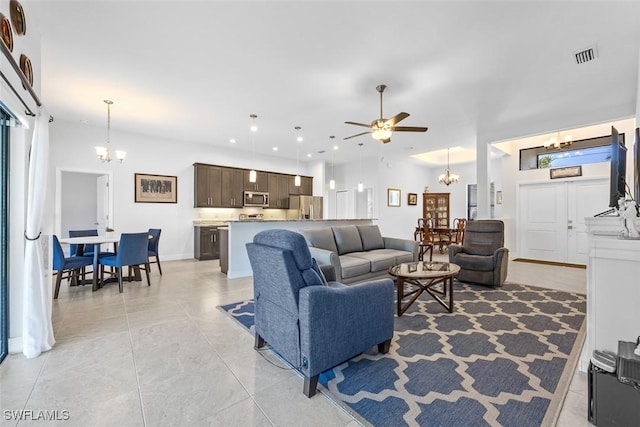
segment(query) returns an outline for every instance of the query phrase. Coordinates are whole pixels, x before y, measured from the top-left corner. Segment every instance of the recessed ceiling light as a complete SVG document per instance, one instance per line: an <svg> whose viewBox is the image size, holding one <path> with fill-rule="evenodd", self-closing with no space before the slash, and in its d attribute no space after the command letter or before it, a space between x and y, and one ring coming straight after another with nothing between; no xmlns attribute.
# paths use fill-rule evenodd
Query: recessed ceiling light
<svg viewBox="0 0 640 427"><path fill-rule="evenodd" d="M273 147L272 150L274 151L278 151L278 147Z"/></svg>
<svg viewBox="0 0 640 427"><path fill-rule="evenodd" d="M338 145L334 145L333 148L334 150L338 150L339 148L339 146Z"/></svg>
<svg viewBox="0 0 640 427"><path fill-rule="evenodd" d="M235 144L236 142L236 140L232 138L233 139L231 139L228 141L232 144Z"/></svg>
<svg viewBox="0 0 640 427"><path fill-rule="evenodd" d="M308 158L312 157L312 155L313 154L309 153L307 155Z"/></svg>

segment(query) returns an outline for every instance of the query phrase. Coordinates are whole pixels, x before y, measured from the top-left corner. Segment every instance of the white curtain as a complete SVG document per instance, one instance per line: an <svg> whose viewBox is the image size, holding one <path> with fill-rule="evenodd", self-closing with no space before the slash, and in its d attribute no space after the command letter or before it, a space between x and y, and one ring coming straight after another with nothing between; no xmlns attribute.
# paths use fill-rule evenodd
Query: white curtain
<svg viewBox="0 0 640 427"><path fill-rule="evenodd" d="M27 201L27 212L25 238L24 291L23 324L23 353L28 358L38 357L43 351L49 351L55 343L51 318L52 306L52 289L45 264L43 247L48 247L43 240L49 237L42 234L43 215L47 196L47 185L49 154L49 115L44 107L40 107L36 118L29 157L29 175Z"/></svg>

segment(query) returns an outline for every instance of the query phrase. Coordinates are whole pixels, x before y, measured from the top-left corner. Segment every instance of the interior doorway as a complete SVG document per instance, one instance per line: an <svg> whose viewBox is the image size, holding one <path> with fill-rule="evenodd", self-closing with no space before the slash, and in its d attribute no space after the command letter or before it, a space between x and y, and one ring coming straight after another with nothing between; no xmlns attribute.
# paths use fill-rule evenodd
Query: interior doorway
<svg viewBox="0 0 640 427"><path fill-rule="evenodd" d="M112 176L111 172L68 169L58 168L56 182L56 206L55 233L61 237L67 237L69 230L97 229L100 233L113 226L113 209Z"/></svg>

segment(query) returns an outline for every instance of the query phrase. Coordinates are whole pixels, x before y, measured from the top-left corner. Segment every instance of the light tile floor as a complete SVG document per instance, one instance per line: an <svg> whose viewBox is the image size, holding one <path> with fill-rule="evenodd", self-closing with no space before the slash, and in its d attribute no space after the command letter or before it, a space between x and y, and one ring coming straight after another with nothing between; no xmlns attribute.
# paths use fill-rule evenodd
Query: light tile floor
<svg viewBox="0 0 640 427"><path fill-rule="evenodd" d="M30 360L19 354L9 356L0 368L0 425L129 426L358 426L358 422L322 394L308 400L302 393L302 379L269 353L254 351L252 336L215 307L252 297L251 278L229 280L220 271L217 261L182 260L162 263L164 275L160 276L153 265L151 288L143 282L125 283L125 293L118 294L117 285L109 285L94 294L88 286L71 288L63 284L59 299L53 302L53 323L57 342L54 349ZM509 262L509 281L585 293L586 270L517 262ZM557 426L590 426L586 419L587 395L586 374L576 371ZM37 411L59 411L55 415L62 419L68 412L69 419L56 422L30 421L16 422L7 411L23 409Z"/></svg>

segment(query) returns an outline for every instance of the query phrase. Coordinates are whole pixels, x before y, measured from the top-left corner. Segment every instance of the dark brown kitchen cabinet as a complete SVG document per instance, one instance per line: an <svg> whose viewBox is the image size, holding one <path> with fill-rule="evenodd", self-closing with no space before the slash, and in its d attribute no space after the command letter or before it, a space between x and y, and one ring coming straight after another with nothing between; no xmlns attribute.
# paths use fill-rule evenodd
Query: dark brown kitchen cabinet
<svg viewBox="0 0 640 427"><path fill-rule="evenodd" d="M313 177L301 176L301 186L295 186L295 177L290 175L289 182L289 195L313 195Z"/></svg>
<svg viewBox="0 0 640 427"><path fill-rule="evenodd" d="M243 206L243 169L227 168L222 168L221 175L221 207L230 207L235 208Z"/></svg>
<svg viewBox="0 0 640 427"><path fill-rule="evenodd" d="M245 191L269 192L268 179L268 173L258 171L257 173L256 182L253 183L249 181L250 174L250 170L243 170L243 178L244 182L243 187Z"/></svg>
<svg viewBox="0 0 640 427"><path fill-rule="evenodd" d="M196 163L194 166L194 207L217 207L221 205L221 175L222 167Z"/></svg>
<svg viewBox="0 0 640 427"><path fill-rule="evenodd" d="M194 229L194 257L198 260L205 260L218 259L220 255L219 236L219 232L217 227L196 226Z"/></svg>
<svg viewBox="0 0 640 427"><path fill-rule="evenodd" d="M268 176L269 200L269 207L279 209L288 209L289 205L289 181L292 177L290 175L286 175L273 173L269 173Z"/></svg>

